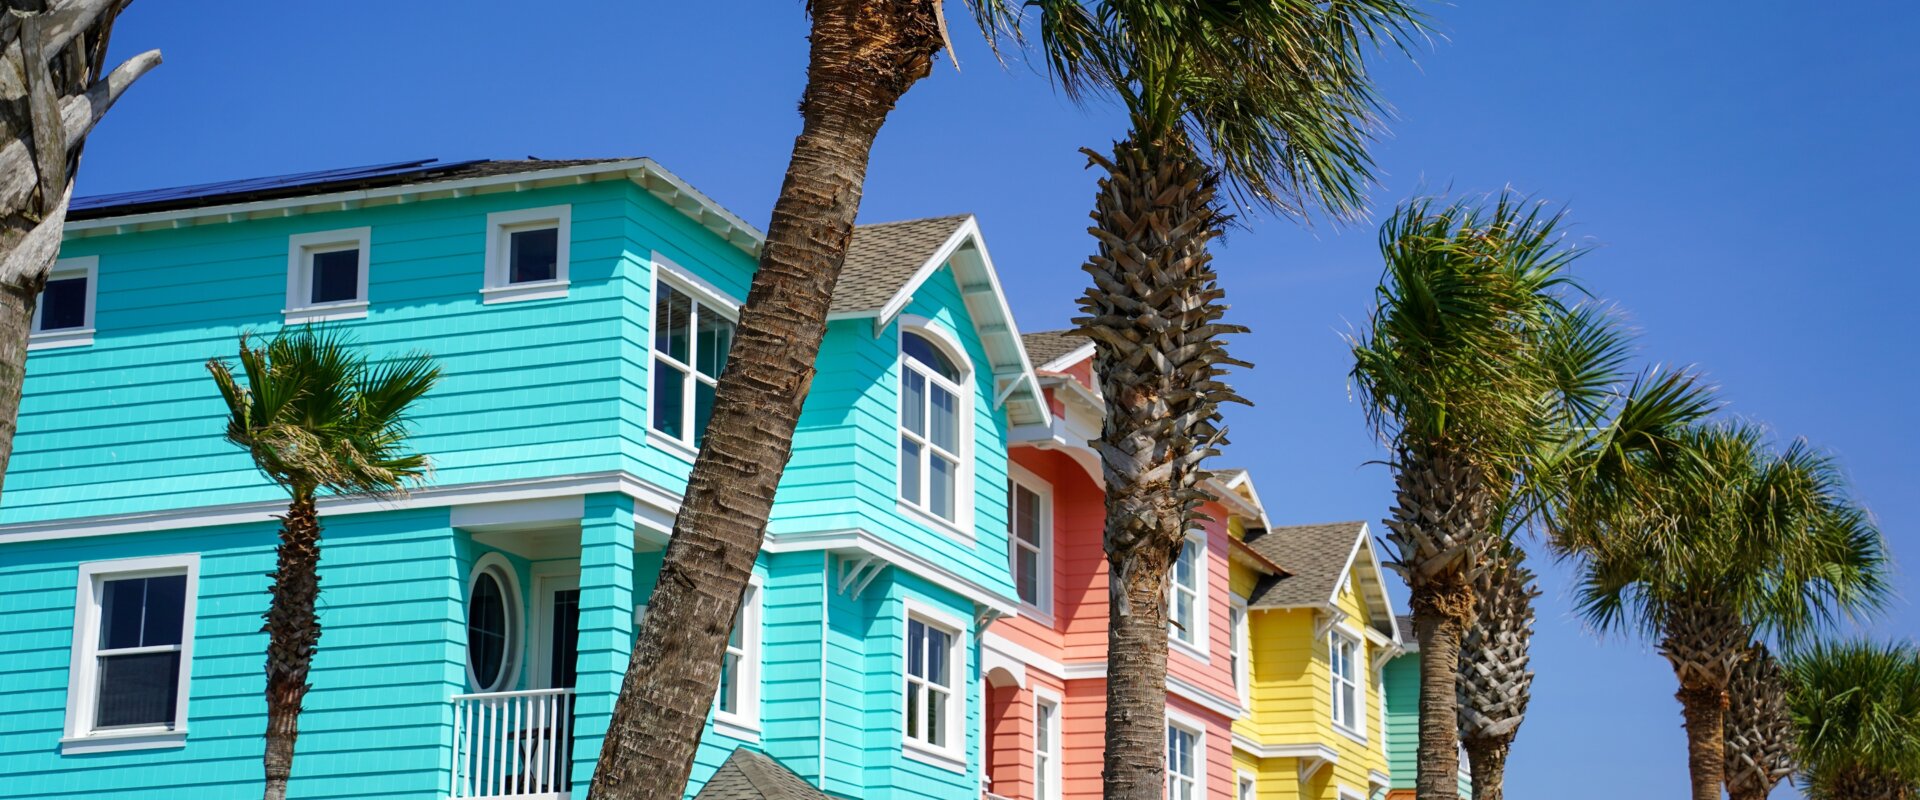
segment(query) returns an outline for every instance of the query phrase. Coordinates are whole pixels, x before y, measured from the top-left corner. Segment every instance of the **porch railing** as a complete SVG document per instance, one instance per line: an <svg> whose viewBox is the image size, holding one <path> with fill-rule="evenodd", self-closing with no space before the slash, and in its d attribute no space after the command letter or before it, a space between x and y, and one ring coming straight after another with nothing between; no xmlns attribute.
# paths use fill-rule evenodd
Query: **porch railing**
<svg viewBox="0 0 1920 800"><path fill-rule="evenodd" d="M454 695L453 797L480 800L495 798L557 798L569 796L572 748L573 689L546 689L536 690Z"/></svg>

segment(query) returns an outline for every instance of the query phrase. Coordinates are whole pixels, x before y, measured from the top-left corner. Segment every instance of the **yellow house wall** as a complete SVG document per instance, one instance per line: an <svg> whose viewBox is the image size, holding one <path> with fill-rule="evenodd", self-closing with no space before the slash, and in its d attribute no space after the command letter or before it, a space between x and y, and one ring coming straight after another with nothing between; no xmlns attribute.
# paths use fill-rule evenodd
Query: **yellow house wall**
<svg viewBox="0 0 1920 800"><path fill-rule="evenodd" d="M1269 746L1324 744L1337 752L1337 764L1321 769L1305 787L1299 786L1297 761L1292 758L1257 758L1244 751L1235 750L1235 768L1255 775L1259 798L1263 800L1338 800L1341 786L1368 798L1370 772L1387 772L1380 718L1382 698L1372 672L1373 661L1382 654L1369 644L1356 673L1362 680L1364 703L1363 743L1336 729L1332 722L1328 641L1313 634L1317 613L1308 609L1278 609L1250 612L1252 675L1250 713L1235 723L1234 734ZM1356 574L1347 579L1335 604L1348 615L1345 625L1361 631L1371 624L1374 616L1354 587ZM1235 572L1234 591L1241 592L1241 575ZM1371 570L1364 558L1359 560L1362 569Z"/></svg>

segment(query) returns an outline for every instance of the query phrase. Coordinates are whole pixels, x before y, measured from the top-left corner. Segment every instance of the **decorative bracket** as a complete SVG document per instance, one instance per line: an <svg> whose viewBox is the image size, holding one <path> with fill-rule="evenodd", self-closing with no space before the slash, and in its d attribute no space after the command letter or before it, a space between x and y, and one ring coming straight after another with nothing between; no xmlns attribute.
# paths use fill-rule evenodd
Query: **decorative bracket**
<svg viewBox="0 0 1920 800"><path fill-rule="evenodd" d="M860 595L887 566L887 562L871 554L861 554L857 556L842 556L837 560L838 568L837 591L853 600L859 599Z"/></svg>

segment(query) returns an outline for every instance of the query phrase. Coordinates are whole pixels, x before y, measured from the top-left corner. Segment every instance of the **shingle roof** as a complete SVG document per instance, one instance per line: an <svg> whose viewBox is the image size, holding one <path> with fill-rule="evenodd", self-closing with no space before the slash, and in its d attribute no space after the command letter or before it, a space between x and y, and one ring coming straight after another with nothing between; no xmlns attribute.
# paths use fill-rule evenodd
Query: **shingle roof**
<svg viewBox="0 0 1920 800"><path fill-rule="evenodd" d="M1023 334L1022 341L1034 366L1038 368L1062 357L1090 343L1087 337L1071 330L1057 330Z"/></svg>
<svg viewBox="0 0 1920 800"><path fill-rule="evenodd" d="M75 198L70 205L69 219L81 220L285 198L333 192L506 175L630 160L622 158L553 160L551 159L477 160L449 162L427 159L361 167L355 167Z"/></svg>
<svg viewBox="0 0 1920 800"><path fill-rule="evenodd" d="M1417 640L1412 615L1397 615L1393 618L1400 637L1403 642L1412 643Z"/></svg>
<svg viewBox="0 0 1920 800"><path fill-rule="evenodd" d="M843 270L835 286L830 311L834 313L851 313L875 310L885 306L912 277L971 215L957 215L857 226L848 248Z"/></svg>
<svg viewBox="0 0 1920 800"><path fill-rule="evenodd" d="M1267 577L1257 585L1248 600L1249 608L1274 608L1324 605L1330 601L1343 576L1350 556L1366 525L1360 521L1274 527L1245 541L1256 552L1287 570L1288 575Z"/></svg>
<svg viewBox="0 0 1920 800"><path fill-rule="evenodd" d="M771 757L745 747L738 747L728 758L695 796L695 800L831 800L834 796L824 793Z"/></svg>

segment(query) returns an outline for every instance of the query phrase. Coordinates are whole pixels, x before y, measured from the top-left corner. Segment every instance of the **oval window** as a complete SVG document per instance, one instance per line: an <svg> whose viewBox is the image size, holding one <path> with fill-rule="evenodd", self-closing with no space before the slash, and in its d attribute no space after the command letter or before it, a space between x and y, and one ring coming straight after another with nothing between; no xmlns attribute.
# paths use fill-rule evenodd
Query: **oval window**
<svg viewBox="0 0 1920 800"><path fill-rule="evenodd" d="M511 652L511 621L508 592L497 570L490 568L481 571L475 578L468 604L468 644L469 666L474 680L481 691L497 691L505 681Z"/></svg>

